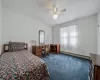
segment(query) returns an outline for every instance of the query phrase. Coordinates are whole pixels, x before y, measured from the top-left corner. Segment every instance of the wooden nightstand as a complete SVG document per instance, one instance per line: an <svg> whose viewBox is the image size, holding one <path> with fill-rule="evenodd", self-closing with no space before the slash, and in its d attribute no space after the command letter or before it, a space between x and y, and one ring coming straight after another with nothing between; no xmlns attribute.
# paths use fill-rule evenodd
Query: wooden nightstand
<svg viewBox="0 0 100 80"><path fill-rule="evenodd" d="M32 53L39 57L42 57L42 47L40 46L32 46Z"/></svg>
<svg viewBox="0 0 100 80"><path fill-rule="evenodd" d="M60 45L58 44L50 44L50 52L52 53L56 53L56 54L60 53Z"/></svg>

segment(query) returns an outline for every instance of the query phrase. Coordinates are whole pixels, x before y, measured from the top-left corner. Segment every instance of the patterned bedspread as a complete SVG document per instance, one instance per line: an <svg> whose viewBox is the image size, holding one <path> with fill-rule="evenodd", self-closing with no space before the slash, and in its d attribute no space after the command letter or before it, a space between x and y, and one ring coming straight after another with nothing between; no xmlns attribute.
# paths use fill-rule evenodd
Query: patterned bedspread
<svg viewBox="0 0 100 80"><path fill-rule="evenodd" d="M2 54L0 58L0 80L49 80L49 76L45 62L41 59L37 57L31 53L26 50L22 50L24 51L11 52L7 52Z"/></svg>

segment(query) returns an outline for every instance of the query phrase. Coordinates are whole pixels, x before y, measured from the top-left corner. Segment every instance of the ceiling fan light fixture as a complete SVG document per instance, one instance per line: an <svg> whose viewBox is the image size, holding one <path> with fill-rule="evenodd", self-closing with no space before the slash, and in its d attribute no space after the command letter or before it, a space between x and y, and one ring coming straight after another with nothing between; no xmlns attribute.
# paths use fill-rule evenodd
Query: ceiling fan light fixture
<svg viewBox="0 0 100 80"><path fill-rule="evenodd" d="M55 20L58 18L58 14L54 14L53 16L53 20L54 18Z"/></svg>

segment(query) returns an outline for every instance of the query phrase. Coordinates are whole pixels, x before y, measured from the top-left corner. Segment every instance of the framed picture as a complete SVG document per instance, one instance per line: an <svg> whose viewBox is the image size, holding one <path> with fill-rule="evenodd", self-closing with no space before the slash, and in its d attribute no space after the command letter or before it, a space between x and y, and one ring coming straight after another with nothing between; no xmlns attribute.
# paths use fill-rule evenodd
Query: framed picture
<svg viewBox="0 0 100 80"><path fill-rule="evenodd" d="M44 45L45 43L45 32L43 30L39 30L39 45Z"/></svg>

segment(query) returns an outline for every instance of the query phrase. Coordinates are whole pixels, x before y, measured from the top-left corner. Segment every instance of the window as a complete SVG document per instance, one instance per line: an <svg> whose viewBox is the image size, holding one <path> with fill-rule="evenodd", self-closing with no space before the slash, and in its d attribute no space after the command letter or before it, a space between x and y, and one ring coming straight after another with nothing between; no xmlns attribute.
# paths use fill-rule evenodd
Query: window
<svg viewBox="0 0 100 80"><path fill-rule="evenodd" d="M70 45L71 45L75 46L77 43L77 32L75 31L72 32L68 34L70 34L69 37L70 41L69 39L70 43L69 41Z"/></svg>
<svg viewBox="0 0 100 80"><path fill-rule="evenodd" d="M67 40L68 36L68 33L66 32L65 31L62 35L62 43L64 44L68 44L68 38Z"/></svg>
<svg viewBox="0 0 100 80"><path fill-rule="evenodd" d="M77 41L78 33L76 29L78 27L75 25L67 27L65 27L60 29L60 39L62 47L75 47L77 45Z"/></svg>

